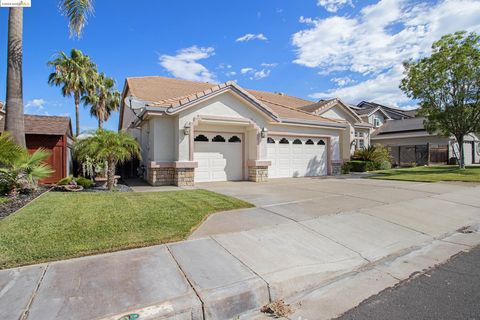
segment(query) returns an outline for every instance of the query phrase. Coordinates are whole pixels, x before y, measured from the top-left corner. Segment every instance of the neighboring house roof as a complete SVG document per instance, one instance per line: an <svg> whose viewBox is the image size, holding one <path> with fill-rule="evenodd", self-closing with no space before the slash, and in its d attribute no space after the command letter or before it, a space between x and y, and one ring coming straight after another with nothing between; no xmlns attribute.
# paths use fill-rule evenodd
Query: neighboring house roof
<svg viewBox="0 0 480 320"><path fill-rule="evenodd" d="M53 135L65 135L72 136L71 122L69 117L57 116L30 115L29 115L24 115L25 130L25 134ZM4 118L0 119L0 132L3 132L5 127Z"/></svg>
<svg viewBox="0 0 480 320"><path fill-rule="evenodd" d="M383 135L396 133L407 132L426 131L424 126L424 122L425 118L423 117L419 117L415 118L412 118L397 120L388 121L374 133L375 136L379 135Z"/></svg>
<svg viewBox="0 0 480 320"><path fill-rule="evenodd" d="M379 108L385 113L392 119L397 120L405 118L411 118L415 116L414 114L413 116L411 110L408 111L397 108L389 107L376 103L372 102L363 101L357 105L358 109L354 110L360 115L369 115L374 112Z"/></svg>
<svg viewBox="0 0 480 320"><path fill-rule="evenodd" d="M232 90L243 96L251 101L272 118L279 120L289 120L294 119L303 121L324 122L335 124L339 124L342 122L331 119L315 115L309 113L298 109L299 107L311 104L314 102L283 94L244 89L234 82L229 82L218 84L199 82L156 76L150 77L139 77L127 78L124 91L124 95L129 94L147 102L147 107L156 108L166 108L168 114L173 114L188 107L194 103L211 95L224 90ZM122 106L120 118L123 118L123 103Z"/></svg>
<svg viewBox="0 0 480 320"><path fill-rule="evenodd" d="M351 109L348 105L344 103L338 98L332 98L334 99L321 100L316 103L305 106L298 107L299 109L310 113L314 113L318 115L321 115L326 112L332 108L336 106L340 106L340 107L354 118L360 122L364 121L359 117L357 113Z"/></svg>

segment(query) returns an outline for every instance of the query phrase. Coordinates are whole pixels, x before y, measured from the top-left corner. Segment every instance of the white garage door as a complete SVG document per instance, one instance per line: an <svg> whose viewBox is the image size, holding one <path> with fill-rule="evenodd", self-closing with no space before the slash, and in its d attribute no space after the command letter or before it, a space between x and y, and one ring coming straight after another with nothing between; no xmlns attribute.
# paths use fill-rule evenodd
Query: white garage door
<svg viewBox="0 0 480 320"><path fill-rule="evenodd" d="M195 182L220 181L239 180L243 180L243 146L242 135L219 133L198 133L194 140L194 161L198 161L198 166L195 170Z"/></svg>
<svg viewBox="0 0 480 320"><path fill-rule="evenodd" d="M464 145L464 153L465 165L471 165L473 162L473 146L472 142L465 142Z"/></svg>
<svg viewBox="0 0 480 320"><path fill-rule="evenodd" d="M267 145L267 158L273 162L269 170L269 177L273 178L288 177L318 176L327 174L327 159L326 144L325 140L317 138L287 137L273 136L268 138Z"/></svg>

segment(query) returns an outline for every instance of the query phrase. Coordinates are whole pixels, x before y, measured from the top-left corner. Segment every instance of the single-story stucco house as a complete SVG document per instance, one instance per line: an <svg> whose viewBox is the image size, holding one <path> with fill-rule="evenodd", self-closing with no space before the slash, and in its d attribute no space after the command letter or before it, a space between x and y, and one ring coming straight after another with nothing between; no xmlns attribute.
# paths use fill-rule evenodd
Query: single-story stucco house
<svg viewBox="0 0 480 320"><path fill-rule="evenodd" d="M120 113L119 130L126 130L137 138L142 148L142 163L145 169L144 177L151 185L192 185L196 182L238 180L264 181L268 178L314 176L339 173L342 162L350 158L352 127L340 117L313 114L301 108L315 103L314 102L283 94L244 89L234 82L218 84L206 83L154 76L130 78L126 79ZM144 107L131 109L127 104L128 99L134 99L136 106L141 100Z"/></svg>

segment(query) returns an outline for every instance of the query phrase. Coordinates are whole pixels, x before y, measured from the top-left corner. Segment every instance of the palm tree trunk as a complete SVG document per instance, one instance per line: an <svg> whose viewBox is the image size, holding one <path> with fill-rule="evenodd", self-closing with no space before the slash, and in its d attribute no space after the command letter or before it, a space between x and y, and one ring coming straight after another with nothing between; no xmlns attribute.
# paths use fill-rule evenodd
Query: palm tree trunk
<svg viewBox="0 0 480 320"><path fill-rule="evenodd" d="M113 190L115 177L115 163L112 161L108 161L107 178L107 188L109 191Z"/></svg>
<svg viewBox="0 0 480 320"><path fill-rule="evenodd" d="M80 94L79 92L75 92L74 95L75 108L76 126L76 136L78 137L80 133L80 116L79 112L80 98Z"/></svg>
<svg viewBox="0 0 480 320"><path fill-rule="evenodd" d="M103 130L103 122L101 118L98 118L98 129Z"/></svg>
<svg viewBox="0 0 480 320"><path fill-rule="evenodd" d="M22 70L23 48L23 8L9 8L8 33L8 52L7 85L6 102L5 131L11 131L13 140L19 145L26 148L24 121L23 98L23 79Z"/></svg>

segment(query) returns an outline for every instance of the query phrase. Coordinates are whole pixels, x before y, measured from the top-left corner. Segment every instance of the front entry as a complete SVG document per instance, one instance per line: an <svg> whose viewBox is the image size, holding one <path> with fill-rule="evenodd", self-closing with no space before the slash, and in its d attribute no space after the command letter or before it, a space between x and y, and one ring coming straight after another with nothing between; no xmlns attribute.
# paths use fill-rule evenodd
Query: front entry
<svg viewBox="0 0 480 320"><path fill-rule="evenodd" d="M315 176L327 175L327 151L325 139L317 138L270 136L267 141L267 157L272 163L269 169L269 177L274 178L292 177Z"/></svg>
<svg viewBox="0 0 480 320"><path fill-rule="evenodd" d="M243 134L239 133L203 132L195 133L194 144L194 152L193 156L194 160L198 162L198 166L195 170L195 182L222 181L244 180L243 151Z"/></svg>

